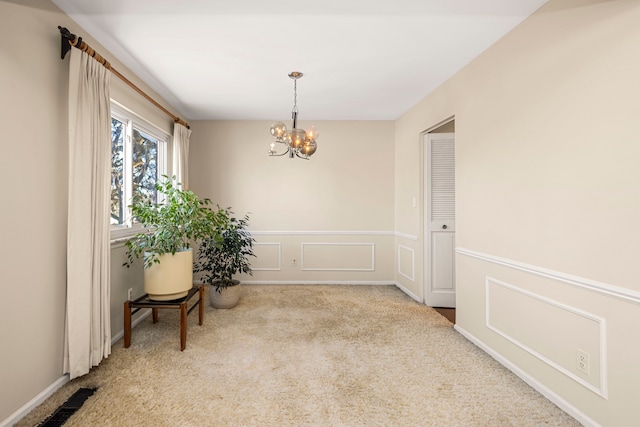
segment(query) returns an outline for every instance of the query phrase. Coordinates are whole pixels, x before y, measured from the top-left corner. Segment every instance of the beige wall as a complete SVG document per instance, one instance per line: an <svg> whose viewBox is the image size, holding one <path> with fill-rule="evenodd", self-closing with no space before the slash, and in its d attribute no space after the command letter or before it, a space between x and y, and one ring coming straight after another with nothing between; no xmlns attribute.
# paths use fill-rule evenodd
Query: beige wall
<svg viewBox="0 0 640 427"><path fill-rule="evenodd" d="M59 38L55 38L56 26L63 23L51 5L31 6L0 2L0 23L1 53L0 80L2 87L1 117L3 130L0 168L5 178L0 219L4 227L0 255L2 271L3 308L0 312L0 339L1 345L0 384L0 421L4 419L59 378L62 373L62 348L64 324L66 257L66 203L67 185L66 100L68 64L59 60Z"/></svg>
<svg viewBox="0 0 640 427"><path fill-rule="evenodd" d="M640 44L640 4L636 1L596 1L552 1L449 80L396 122L396 231L422 236L422 212L409 207L410 196L422 193L421 133L448 117L455 116L456 135L457 249L457 319L459 329L506 364L571 405L579 417L605 425L634 425L640 415L636 397L640 376L640 341L635 327L640 321L640 221L640 142L640 83L640 57L634 53ZM577 369L576 352L578 348L590 354L590 371L588 376ZM408 288L422 295L422 270L413 282L398 278ZM421 241L397 239L414 250L422 259Z"/></svg>
<svg viewBox="0 0 640 427"><path fill-rule="evenodd" d="M0 115L3 131L0 165L5 181L0 219L4 227L0 252L4 306L0 313L0 424L47 389L59 385L62 380L66 274L67 193L68 177L67 127L68 56L64 61L60 59L60 37L57 25L66 26L106 57L116 68L157 99L162 101L96 42L78 25L48 1L29 0L13 1L0 0L0 80L2 99ZM130 286L142 293L141 269L124 270L121 266L124 251L122 247L114 247L112 261L112 331L114 335L122 331L122 305ZM127 106L138 111L158 126L172 133L172 121L126 87L117 78L112 79L112 96Z"/></svg>
<svg viewBox="0 0 640 427"><path fill-rule="evenodd" d="M250 212L250 227L257 241L254 276L243 280L258 282L381 282L392 283L394 276L393 238L393 182L394 176L393 121L363 122L325 121L313 122L319 129L318 150L310 160L270 157L267 152L272 138L269 133L270 121L202 121L193 123L190 147L190 188L202 197L207 197L224 207L230 206L240 215ZM312 123L300 122L303 127Z"/></svg>

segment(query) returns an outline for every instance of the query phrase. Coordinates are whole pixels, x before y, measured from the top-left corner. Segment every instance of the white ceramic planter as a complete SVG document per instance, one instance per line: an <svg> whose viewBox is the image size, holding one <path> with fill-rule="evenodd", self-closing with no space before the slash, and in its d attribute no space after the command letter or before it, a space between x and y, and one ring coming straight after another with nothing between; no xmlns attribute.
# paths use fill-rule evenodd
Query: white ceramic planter
<svg viewBox="0 0 640 427"><path fill-rule="evenodd" d="M210 303L212 307L220 309L226 309L235 307L238 303L241 295L241 285L239 281L235 280L233 282L238 282L238 284L221 289L220 292L217 291L215 286L211 285L209 289L210 295Z"/></svg>
<svg viewBox="0 0 640 427"><path fill-rule="evenodd" d="M159 256L159 263L155 263L149 268L144 270L144 291L148 294L150 299L160 301L167 301L185 297L193 285L193 250L189 249L173 254L164 254Z"/></svg>

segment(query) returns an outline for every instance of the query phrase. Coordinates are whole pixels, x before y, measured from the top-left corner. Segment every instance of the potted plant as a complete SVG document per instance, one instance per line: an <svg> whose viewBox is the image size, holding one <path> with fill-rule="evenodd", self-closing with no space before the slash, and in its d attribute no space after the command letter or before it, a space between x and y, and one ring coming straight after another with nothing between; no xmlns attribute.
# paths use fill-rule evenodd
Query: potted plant
<svg viewBox="0 0 640 427"><path fill-rule="evenodd" d="M158 203L146 198L136 198L131 206L133 217L144 227L144 231L136 234L125 243L127 250L127 260L123 265L129 267L135 259L144 258L144 289L151 299L162 301L173 300L186 296L193 285L193 251L190 245L205 238L215 241L220 238L218 231L226 221L224 213L211 209L210 199L200 199L193 191L181 189L181 184L165 176L163 181L156 182L155 189L163 196Z"/></svg>
<svg viewBox="0 0 640 427"><path fill-rule="evenodd" d="M210 301L212 306L216 308L231 308L236 306L240 297L240 281L232 277L239 273L252 274L249 257L254 256L253 245L255 241L246 228L248 223L249 215L237 219L229 208L218 211L226 218L226 222L222 223L218 226L216 235L211 238L203 239L199 248L196 263L194 267L194 272L204 273L202 277L203 282L210 285Z"/></svg>

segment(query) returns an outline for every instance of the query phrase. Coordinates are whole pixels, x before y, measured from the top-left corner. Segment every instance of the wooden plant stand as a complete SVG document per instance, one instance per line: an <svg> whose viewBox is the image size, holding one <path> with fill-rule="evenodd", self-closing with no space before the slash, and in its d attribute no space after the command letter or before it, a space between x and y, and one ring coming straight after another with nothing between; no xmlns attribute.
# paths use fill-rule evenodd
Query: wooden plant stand
<svg viewBox="0 0 640 427"><path fill-rule="evenodd" d="M203 325L204 309L204 285L198 287L194 287L189 290L187 296L176 300L168 301L156 301L149 299L148 295L146 294L138 298L133 301L129 300L124 302L124 347L129 348L131 341L131 319L133 314L144 308L152 308L152 313L153 323L158 323L158 309L180 309L180 348L182 352L186 348L187 328L187 316L198 304L199 308L199 325ZM200 294L198 300L188 309L188 303L196 293ZM132 308L136 309L132 311Z"/></svg>

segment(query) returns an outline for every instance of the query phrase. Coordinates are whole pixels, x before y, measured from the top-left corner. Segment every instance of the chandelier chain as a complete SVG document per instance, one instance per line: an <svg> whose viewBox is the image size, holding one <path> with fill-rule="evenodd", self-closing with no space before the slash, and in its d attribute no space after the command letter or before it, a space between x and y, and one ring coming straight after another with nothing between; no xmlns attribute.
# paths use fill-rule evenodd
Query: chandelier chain
<svg viewBox="0 0 640 427"><path fill-rule="evenodd" d="M297 81L298 80L294 79L294 105L292 110L292 114L294 113L298 113L297 102Z"/></svg>

